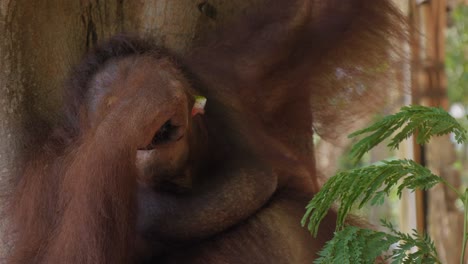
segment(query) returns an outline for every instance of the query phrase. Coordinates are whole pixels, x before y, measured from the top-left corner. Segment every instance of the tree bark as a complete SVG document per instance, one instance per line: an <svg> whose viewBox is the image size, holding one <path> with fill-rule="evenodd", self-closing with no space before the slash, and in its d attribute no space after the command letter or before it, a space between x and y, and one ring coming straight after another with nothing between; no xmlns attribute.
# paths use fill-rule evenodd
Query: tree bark
<svg viewBox="0 0 468 264"><path fill-rule="evenodd" d="M11 19L13 14L12 9L15 1L8 1L0 1L0 32L3 36L0 40L0 124L0 191L0 220L3 214L2 201L9 190L9 183L10 175L16 174L19 170L20 158L22 149L21 140L24 136L21 119L24 115L23 100L24 88L19 77L22 71L18 63L19 58L14 49L16 43L15 39L16 35L12 28L12 23ZM5 249L2 245L6 244L6 238L1 236L3 228L2 221L0 221L0 256L3 255Z"/></svg>

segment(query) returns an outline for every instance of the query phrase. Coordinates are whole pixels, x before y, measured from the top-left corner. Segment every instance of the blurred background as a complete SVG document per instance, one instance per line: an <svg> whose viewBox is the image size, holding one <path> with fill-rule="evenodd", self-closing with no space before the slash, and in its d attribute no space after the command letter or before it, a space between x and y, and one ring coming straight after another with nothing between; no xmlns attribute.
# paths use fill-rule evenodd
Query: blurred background
<svg viewBox="0 0 468 264"><path fill-rule="evenodd" d="M468 0L395 0L397 4L407 16L410 24L410 33L411 43L395 43L395 45L405 45L410 61L402 76L394 76L399 82L389 87L389 100L380 113L368 113L367 118L363 118L350 127L348 132L362 128L370 121L375 121L385 115L395 113L402 105L413 104L441 107L448 111L468 128L468 99ZM435 243L443 263L457 263L461 252L463 231L463 211L462 202L449 190L440 185L428 191L412 193L405 192L401 201L395 195L381 206L356 212L377 226L382 218L391 219L402 231L409 232L413 229L423 232L428 231ZM450 135L433 139L428 145L420 146L410 139L396 151L390 151L385 144L381 144L366 155L360 165L366 165L385 159L408 158L415 160L431 169L434 173L443 177L461 190L468 186L468 146L464 144L457 144ZM317 158L320 169L328 177L338 171L355 167L347 156L352 142L343 134L330 143L316 137Z"/></svg>

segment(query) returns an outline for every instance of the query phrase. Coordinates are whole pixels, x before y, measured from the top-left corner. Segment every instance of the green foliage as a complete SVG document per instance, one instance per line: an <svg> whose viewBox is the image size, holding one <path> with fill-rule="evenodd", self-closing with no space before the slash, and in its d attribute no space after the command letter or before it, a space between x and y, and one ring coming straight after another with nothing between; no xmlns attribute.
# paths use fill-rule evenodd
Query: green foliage
<svg viewBox="0 0 468 264"><path fill-rule="evenodd" d="M372 264L375 263L375 259L385 253L391 245L397 243L400 239L396 236L385 233L367 229L364 229L352 226L346 226L343 230L336 232L334 238L328 242L319 254L319 258L314 261L315 264L328 264L341 263L345 264L366 263Z"/></svg>
<svg viewBox="0 0 468 264"><path fill-rule="evenodd" d="M397 193L400 198L403 190L428 189L439 183L443 183L456 193L463 202L465 211L463 246L468 244L468 188L463 194L442 178L431 173L431 171L411 160L391 160L364 167L341 172L330 178L306 207L306 212L302 220L302 226L306 225L311 233L316 236L318 232L319 225L332 206L337 202L338 210L335 237L326 244L315 263L374 263L375 259L385 251L393 244L397 243L390 259L392 264L403 263L440 263L434 244L428 236L419 234L415 230L411 235L399 232L388 222L382 220L382 224L390 230L390 234L355 227L345 226L345 218L354 205L361 209L365 204L377 205L382 204L385 197L390 195L392 189L396 188ZM399 143L417 131L417 142L421 144L427 142L432 136L453 133L458 143L468 142L467 131L452 117L442 109L419 106L408 106L403 108L397 114L389 116L365 129L352 133L350 137L371 133L354 145L351 151L354 159L358 161L365 153L378 144L395 133L388 145L391 148L398 148ZM463 264L465 250L460 257Z"/></svg>
<svg viewBox="0 0 468 264"><path fill-rule="evenodd" d="M451 102L459 102L464 104L468 104L468 54L467 50L468 44L468 6L461 4L452 11L450 19L453 21L453 25L447 29L446 48L445 64L448 82L448 95Z"/></svg>
<svg viewBox="0 0 468 264"><path fill-rule="evenodd" d="M392 224L386 221L382 220L382 225L388 228L391 232L395 238L397 238L399 242L397 247L393 251L392 260L392 264L402 263L404 264L419 263L430 264L437 263L441 263L438 257L436 249L433 241L426 234L422 235L415 230L413 230L413 234L411 235L400 232L395 229ZM414 251L413 249L416 247Z"/></svg>
<svg viewBox="0 0 468 264"><path fill-rule="evenodd" d="M398 185L397 193L400 197L404 188L408 188L412 190L419 189L426 189L430 188L437 183L441 182L441 178L433 174L426 168L410 160L395 160L393 161L385 161L380 164L354 169L339 173L329 179L322 188L313 198L306 208L306 213L302 221L303 226L308 222L308 228L315 236L318 232L319 224L336 200L339 202L338 216L337 221L337 229L342 229L345 219L355 203L360 208L370 201L372 205L377 205L382 204L385 196L388 196L393 188Z"/></svg>
<svg viewBox="0 0 468 264"><path fill-rule="evenodd" d="M402 107L400 111L396 114L387 116L369 127L355 132L349 135L350 138L369 133L371 134L357 142L352 148L350 154L356 162L367 152L385 139L388 138L397 131L400 131L394 135L388 145L389 148L396 149L401 142L418 131L416 139L418 144L422 144L427 143L432 136L454 133L456 141L459 143L467 141L467 131L455 119L442 109L438 108L428 107L414 105Z"/></svg>
<svg viewBox="0 0 468 264"><path fill-rule="evenodd" d="M397 231L390 222L382 221L382 225L389 229L390 233L381 232L352 226L347 226L340 231L336 232L332 240L328 241L323 250L319 253L319 257L313 262L316 264L334 264L338 263L343 264L353 264L357 263L368 264L374 264L376 260L380 255L383 260L391 261L392 264L403 263L417 263L426 264L441 263L438 257L433 241L426 235L421 235L414 230L412 235L407 234ZM384 256L392 245L395 245L391 256Z"/></svg>

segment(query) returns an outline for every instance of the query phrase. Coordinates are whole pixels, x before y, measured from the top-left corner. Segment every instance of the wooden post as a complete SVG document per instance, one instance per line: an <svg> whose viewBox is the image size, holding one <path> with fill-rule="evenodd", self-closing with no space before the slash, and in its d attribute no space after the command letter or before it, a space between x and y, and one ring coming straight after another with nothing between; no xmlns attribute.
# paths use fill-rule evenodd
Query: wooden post
<svg viewBox="0 0 468 264"><path fill-rule="evenodd" d="M449 105L447 94L447 81L444 69L445 49L446 8L447 4L446 0L431 0L427 1L417 0L411 0L410 7L412 70L412 83L413 103L428 106L448 109ZM456 196L448 189L442 185L438 185L425 194L421 192L417 193L418 227L419 232L426 226L429 233L435 242L442 263L458 263L461 251L463 214L455 206ZM460 186L460 178L452 166L455 161L455 154L454 147L448 135L436 138L422 148L415 146L415 160L428 167L434 173L442 177L456 187Z"/></svg>

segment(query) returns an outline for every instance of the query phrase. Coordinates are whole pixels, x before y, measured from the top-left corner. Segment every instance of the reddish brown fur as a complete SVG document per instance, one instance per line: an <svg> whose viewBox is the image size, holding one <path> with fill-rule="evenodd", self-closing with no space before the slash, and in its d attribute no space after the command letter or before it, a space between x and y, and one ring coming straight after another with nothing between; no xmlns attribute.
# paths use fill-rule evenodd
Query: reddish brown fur
<svg viewBox="0 0 468 264"><path fill-rule="evenodd" d="M299 223L306 202L318 188L312 153L312 124L324 131L332 129L341 118L347 117L352 99L365 97L379 87L390 73L378 69L392 68L394 61L389 57L394 41L403 37L401 17L388 0L312 1L272 0L250 15L234 21L200 44L190 53L177 60L185 75L189 78L197 93L205 95L209 101L206 111L206 129L212 145L204 147L193 145L191 151L200 152L203 158L216 163L214 157L231 158L229 146L222 138L231 133L250 151L271 169L280 175L274 195L250 217L225 230L218 230L197 245L191 244L191 239L157 257L152 261L163 263L309 263L326 240L332 237L334 214L330 213L317 238L313 239ZM143 95L128 97L129 104L116 104L121 107L102 115L103 120L96 129L87 125L88 113L82 108L88 103L85 97L92 78L110 60L146 53L156 60L171 57L149 41L135 40L131 38L114 38L109 43L90 54L72 76L67 88L69 97L65 104L65 121L27 167L10 205L13 248L8 263L130 263L140 254L135 227L137 211L137 176L134 151L139 147L146 131L129 123L148 123L141 109L151 108ZM108 136L116 127L121 132Z"/></svg>

